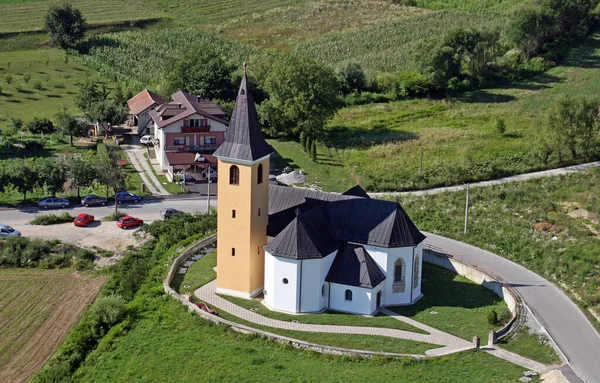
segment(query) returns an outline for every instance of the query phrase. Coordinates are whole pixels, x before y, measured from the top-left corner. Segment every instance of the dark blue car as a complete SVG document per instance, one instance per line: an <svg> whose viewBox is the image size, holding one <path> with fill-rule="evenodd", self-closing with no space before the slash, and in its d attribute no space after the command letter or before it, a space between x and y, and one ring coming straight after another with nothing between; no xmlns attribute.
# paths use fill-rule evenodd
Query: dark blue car
<svg viewBox="0 0 600 383"><path fill-rule="evenodd" d="M138 195L127 192L118 192L116 198L117 196L117 203L127 203L132 202L136 203L140 201L141 197Z"/></svg>

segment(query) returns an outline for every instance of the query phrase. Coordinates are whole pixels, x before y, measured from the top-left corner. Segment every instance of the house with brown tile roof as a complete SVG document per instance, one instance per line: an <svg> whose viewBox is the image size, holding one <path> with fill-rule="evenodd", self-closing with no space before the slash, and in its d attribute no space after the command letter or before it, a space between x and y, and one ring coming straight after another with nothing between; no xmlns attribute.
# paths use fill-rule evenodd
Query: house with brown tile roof
<svg viewBox="0 0 600 383"><path fill-rule="evenodd" d="M138 126L138 134L143 135L148 123L151 119L149 111L165 103L165 100L158 95L146 89L145 89L127 101L130 112L133 117L132 126Z"/></svg>

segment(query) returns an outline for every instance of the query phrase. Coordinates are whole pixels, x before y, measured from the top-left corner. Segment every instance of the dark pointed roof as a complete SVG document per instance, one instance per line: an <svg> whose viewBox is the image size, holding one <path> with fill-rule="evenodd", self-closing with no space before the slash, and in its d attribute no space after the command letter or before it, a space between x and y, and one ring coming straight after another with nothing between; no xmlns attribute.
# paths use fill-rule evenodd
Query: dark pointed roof
<svg viewBox="0 0 600 383"><path fill-rule="evenodd" d="M264 139L261 132L261 127L249 84L245 73L244 73L238 93L228 128L226 132L223 144L215 151L214 155L218 157L223 157L248 161L254 161L272 153L272 148Z"/></svg>
<svg viewBox="0 0 600 383"><path fill-rule="evenodd" d="M367 193L360 185L356 185L342 194L343 195L347 195L359 197L364 198L370 198L370 197Z"/></svg>
<svg viewBox="0 0 600 383"><path fill-rule="evenodd" d="M372 289L381 283L386 278L383 272L379 268L368 252L361 245L346 244L338 251L326 278L327 282Z"/></svg>
<svg viewBox="0 0 600 383"><path fill-rule="evenodd" d="M309 259L322 258L330 254L340 247L341 243L336 239L334 231L329 222L322 208L316 208L299 215L272 240L265 246L265 250L274 256L293 259Z"/></svg>

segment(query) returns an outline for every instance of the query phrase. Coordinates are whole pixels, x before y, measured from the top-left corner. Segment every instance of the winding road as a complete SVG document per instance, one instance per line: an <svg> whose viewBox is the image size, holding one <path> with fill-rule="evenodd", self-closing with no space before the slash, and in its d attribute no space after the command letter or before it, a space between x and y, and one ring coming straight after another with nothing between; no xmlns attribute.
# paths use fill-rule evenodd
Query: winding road
<svg viewBox="0 0 600 383"><path fill-rule="evenodd" d="M547 280L519 265L492 253L467 244L426 232L427 237L425 243L442 249L455 257L480 266L500 276L513 286L523 297L526 303L541 324L550 334L570 363L561 370L570 382L585 382L589 383L600 382L600 336L585 316L566 294ZM163 200L146 200L141 203L121 207L125 212L149 220L157 220L159 211L167 206L188 212L206 212L207 202L205 198L192 199L188 198L171 198ZM35 227L25 224L37 214L46 214L33 207L18 209L8 209L0 210L0 223L10 224L27 235L38 236L29 231ZM54 237L71 242L75 232L82 232L86 236L93 236L106 229L106 224L82 229L73 227L70 223L52 230ZM81 207L67 209L72 215L85 211L100 217L111 213L115 207L101 207L85 209ZM216 205L216 198L212 198L211 205ZM111 224L111 230L121 233ZM61 213L61 210L55 210L51 213Z"/></svg>

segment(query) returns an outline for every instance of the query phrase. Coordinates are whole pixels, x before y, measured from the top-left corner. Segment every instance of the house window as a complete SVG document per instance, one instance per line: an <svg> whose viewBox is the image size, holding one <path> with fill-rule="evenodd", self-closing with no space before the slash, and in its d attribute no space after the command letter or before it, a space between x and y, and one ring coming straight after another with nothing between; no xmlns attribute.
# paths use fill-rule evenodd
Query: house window
<svg viewBox="0 0 600 383"><path fill-rule="evenodd" d="M259 207L258 212L258 216L262 215L261 214L261 210Z"/></svg>
<svg viewBox="0 0 600 383"><path fill-rule="evenodd" d="M419 273L420 261L419 254L418 256L416 249L415 252L413 270L413 289L417 288L419 285Z"/></svg>
<svg viewBox="0 0 600 383"><path fill-rule="evenodd" d="M196 123L197 120L194 119L190 119L189 122L189 126L191 127L195 127L197 126Z"/></svg>
<svg viewBox="0 0 600 383"><path fill-rule="evenodd" d="M352 296L352 291L350 289L346 289L348 290L345 290L345 300L348 301L352 301L353 295Z"/></svg>
<svg viewBox="0 0 600 383"><path fill-rule="evenodd" d="M232 218L236 218L236 210L232 210Z"/></svg>
<svg viewBox="0 0 600 383"><path fill-rule="evenodd" d="M175 137L174 140L174 145L179 146L184 146L186 141L185 137Z"/></svg>
<svg viewBox="0 0 600 383"><path fill-rule="evenodd" d="M232 256L235 256L235 248L232 248Z"/></svg>
<svg viewBox="0 0 600 383"><path fill-rule="evenodd" d="M283 278L282 282L284 283L282 284L288 284L289 282L287 278Z"/></svg>
<svg viewBox="0 0 600 383"><path fill-rule="evenodd" d="M213 136L206 136L204 141L206 145L212 145L216 144L216 138Z"/></svg>
<svg viewBox="0 0 600 383"><path fill-rule="evenodd" d="M257 184L261 184L263 181L263 165L261 164L259 164L257 170Z"/></svg>
<svg viewBox="0 0 600 383"><path fill-rule="evenodd" d="M405 267L404 261L401 257L395 262L394 267L394 280L393 278L394 283L404 283L405 281L404 275Z"/></svg>
<svg viewBox="0 0 600 383"><path fill-rule="evenodd" d="M325 284L323 284L322 286L322 290L321 293L322 291L322 296L325 296Z"/></svg>
<svg viewBox="0 0 600 383"><path fill-rule="evenodd" d="M232 165L230 168L230 177L229 184L232 185L239 185L239 169L236 165Z"/></svg>
<svg viewBox="0 0 600 383"><path fill-rule="evenodd" d="M208 121L207 119L200 119L199 122L200 123L199 126L204 127L205 127L209 126Z"/></svg>

